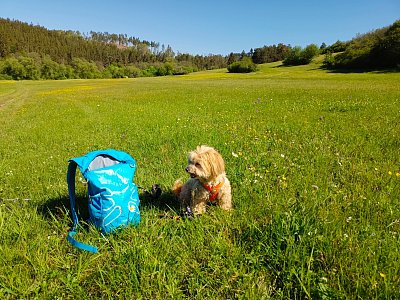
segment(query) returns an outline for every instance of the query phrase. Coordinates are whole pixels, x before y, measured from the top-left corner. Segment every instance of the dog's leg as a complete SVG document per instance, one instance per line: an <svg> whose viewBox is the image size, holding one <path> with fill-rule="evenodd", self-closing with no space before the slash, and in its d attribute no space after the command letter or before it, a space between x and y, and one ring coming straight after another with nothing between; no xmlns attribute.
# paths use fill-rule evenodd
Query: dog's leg
<svg viewBox="0 0 400 300"><path fill-rule="evenodd" d="M218 201L218 206L225 210L231 210L232 208L232 201L231 188L229 184L222 192L222 194L219 200Z"/></svg>
<svg viewBox="0 0 400 300"><path fill-rule="evenodd" d="M197 189L194 189L191 194L191 206L190 204L193 213L196 215L205 213L206 209L207 198L206 194L201 192Z"/></svg>
<svg viewBox="0 0 400 300"><path fill-rule="evenodd" d="M227 211L232 209L231 198L230 196L224 195L218 202L218 207L219 205L222 209L227 210Z"/></svg>
<svg viewBox="0 0 400 300"><path fill-rule="evenodd" d="M191 192L189 187L185 184L182 188L179 197L181 205L181 210L187 210L185 209L189 206L191 206Z"/></svg>
<svg viewBox="0 0 400 300"><path fill-rule="evenodd" d="M195 199L198 200L195 202L198 202L194 204L192 210L195 215L201 214L205 213L206 209L206 202L204 201L198 201L200 199Z"/></svg>

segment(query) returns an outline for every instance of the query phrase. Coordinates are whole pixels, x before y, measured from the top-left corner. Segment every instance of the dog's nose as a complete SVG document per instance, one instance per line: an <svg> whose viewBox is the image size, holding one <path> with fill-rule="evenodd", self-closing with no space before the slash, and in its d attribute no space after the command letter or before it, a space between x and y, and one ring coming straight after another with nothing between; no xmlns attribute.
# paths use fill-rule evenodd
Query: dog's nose
<svg viewBox="0 0 400 300"><path fill-rule="evenodd" d="M189 173L189 167L187 167L186 166L185 171Z"/></svg>

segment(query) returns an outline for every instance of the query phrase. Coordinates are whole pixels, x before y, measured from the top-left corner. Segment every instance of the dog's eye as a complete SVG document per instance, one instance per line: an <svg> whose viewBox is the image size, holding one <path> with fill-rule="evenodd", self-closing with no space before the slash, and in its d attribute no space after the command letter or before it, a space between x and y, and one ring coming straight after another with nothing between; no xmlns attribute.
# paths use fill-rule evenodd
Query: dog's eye
<svg viewBox="0 0 400 300"><path fill-rule="evenodd" d="M195 165L197 168L201 168L201 167L200 163L195 163Z"/></svg>

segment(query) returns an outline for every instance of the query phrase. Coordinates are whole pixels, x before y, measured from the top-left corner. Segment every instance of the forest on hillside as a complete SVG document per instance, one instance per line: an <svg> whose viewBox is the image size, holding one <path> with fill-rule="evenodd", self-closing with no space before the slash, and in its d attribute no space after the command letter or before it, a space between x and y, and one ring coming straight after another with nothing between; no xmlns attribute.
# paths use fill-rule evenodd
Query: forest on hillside
<svg viewBox="0 0 400 300"><path fill-rule="evenodd" d="M165 46L158 43L141 40L135 37L129 37L125 34L115 34L96 32L92 32L85 34L73 31L49 30L43 27L13 20L0 18L0 52L1 66L0 73L5 77L10 77L14 79L54 79L77 78L108 78L168 75L189 73L194 71L217 68L222 68L226 66L226 58L220 55L211 55L206 56L175 53L169 45Z"/></svg>
<svg viewBox="0 0 400 300"><path fill-rule="evenodd" d="M390 26L357 36L350 41L345 42L339 41L327 47L324 42L319 48L316 44L311 44L304 48L282 44L265 46L238 53L231 53L226 56L210 54L206 56L183 53L175 53L170 45L165 46L153 41L148 41L122 34L96 32L82 33L74 31L50 30L40 26L25 23L20 21L0 18L0 79L58 79L81 78L113 78L151 76L180 75L201 70L205 70L228 67L229 72L251 72L257 69L256 65L276 61L283 61L284 65L308 64L319 54L325 54L323 66L330 69L375 69L390 68L398 70L400 65L400 20Z"/></svg>

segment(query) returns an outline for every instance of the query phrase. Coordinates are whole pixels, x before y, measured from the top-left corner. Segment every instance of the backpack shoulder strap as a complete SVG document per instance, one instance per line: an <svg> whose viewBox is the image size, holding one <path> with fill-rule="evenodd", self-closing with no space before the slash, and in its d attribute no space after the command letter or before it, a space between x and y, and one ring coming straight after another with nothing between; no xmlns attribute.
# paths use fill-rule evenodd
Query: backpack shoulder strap
<svg viewBox="0 0 400 300"><path fill-rule="evenodd" d="M78 219L77 214L75 208L76 195L75 192L75 181L76 169L77 165L75 161L71 160L69 162L67 176L68 190L70 202L72 219L73 221L73 227L71 228L75 228L78 223Z"/></svg>
<svg viewBox="0 0 400 300"><path fill-rule="evenodd" d="M80 249L91 252L95 253L99 252L97 248L93 246L76 241L73 237L77 232L77 228L79 223L78 218L76 211L76 204L75 183L75 179L77 164L74 160L70 160L69 163L67 175L67 179L69 196L70 202L73 225L70 230L68 234L67 239L72 245Z"/></svg>

